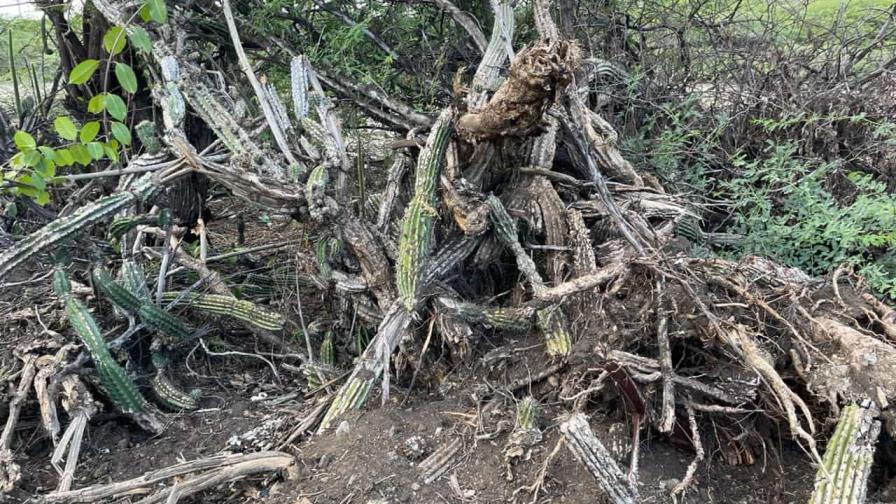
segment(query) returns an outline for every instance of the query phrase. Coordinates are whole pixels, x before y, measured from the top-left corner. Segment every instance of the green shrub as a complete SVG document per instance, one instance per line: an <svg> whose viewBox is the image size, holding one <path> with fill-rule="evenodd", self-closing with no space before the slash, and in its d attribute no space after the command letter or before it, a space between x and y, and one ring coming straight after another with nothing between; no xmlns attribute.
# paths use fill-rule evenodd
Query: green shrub
<svg viewBox="0 0 896 504"><path fill-rule="evenodd" d="M794 144L769 145L764 158L747 161L742 159L734 160L739 172L735 178L722 183L732 202L733 231L745 236L735 252L739 254L755 254L768 257L815 275L825 274L844 264L854 267L879 294L896 300L896 257L886 251L896 243L896 196L887 192L886 185L868 174L853 171L847 175L851 194L833 194L829 182L839 175L837 165L830 163L820 163L799 159Z"/></svg>

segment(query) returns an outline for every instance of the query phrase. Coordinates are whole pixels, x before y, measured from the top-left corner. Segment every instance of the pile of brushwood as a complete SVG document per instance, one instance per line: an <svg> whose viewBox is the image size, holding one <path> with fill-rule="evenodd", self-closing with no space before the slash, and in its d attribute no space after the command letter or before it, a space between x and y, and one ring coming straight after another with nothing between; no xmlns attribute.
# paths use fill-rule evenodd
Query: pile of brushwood
<svg viewBox="0 0 896 504"><path fill-rule="evenodd" d="M515 385L514 391L555 376L562 385L564 443L614 503L638 502L638 436L646 430L688 438L697 455L672 493L687 492L705 455L702 426L721 425L730 445L752 436L759 421L781 426L819 469L812 503L862 502L881 431L896 435L896 421L888 403L896 398L896 315L846 270L818 279L755 256L736 263L716 256L689 258L689 242L716 244L737 238L704 231L697 210L622 157L613 126L588 104L602 62L584 57L580 45L554 24L549 0L536 0L531 10L538 38L526 42L514 39L515 1L495 0L490 37L448 0L435 1L465 30L482 56L472 79L459 78L442 111L424 113L375 87L329 78L296 48L275 40L240 40L253 32L227 1L183 3L92 0L84 35L96 37L112 25L152 43L133 58L148 91L138 96L136 155L76 179L69 203L47 223L10 242L0 255L0 278L5 296L25 287L47 291L44 308L20 306L6 314L10 321L26 320L34 336L18 346L6 424L0 437L0 490L10 492L20 477L15 431L22 412L39 406L41 432L53 440L60 479L57 490L41 497L46 502L94 501L136 492L150 493L141 502L171 502L238 478L287 468L293 456L273 451L217 456L164 468L134 480L73 490L82 438L101 403L158 433L168 412L198 408L202 398L181 388L175 365L208 331L185 322L184 309L224 317L301 362L307 406L280 446L332 431L352 409L371 408L410 376L432 383L449 367L483 358L482 332L541 334L544 366ZM274 220L301 228L303 239L272 236L254 248L210 257L203 204L210 190L231 194ZM597 401L619 401L627 407L635 443L628 462L616 461L594 434L586 416ZM256 71L252 48L289 62L290 101L284 102L274 85ZM77 40L51 2L42 2L72 66L97 44ZM368 116L364 128L392 132L379 144L343 127L333 96ZM271 293L284 286L328 302L314 308L277 304ZM537 401L521 400L515 429L523 434L536 430ZM221 261L265 249L281 259L261 269L250 261ZM221 14L212 36L196 11ZM161 23L142 24L137 9L154 9ZM209 57L210 36L231 50ZM49 309L60 315L49 329L39 317ZM439 340L445 352L435 364L430 349ZM85 87L68 84L73 103ZM340 358L350 346L359 354L355 361Z"/></svg>

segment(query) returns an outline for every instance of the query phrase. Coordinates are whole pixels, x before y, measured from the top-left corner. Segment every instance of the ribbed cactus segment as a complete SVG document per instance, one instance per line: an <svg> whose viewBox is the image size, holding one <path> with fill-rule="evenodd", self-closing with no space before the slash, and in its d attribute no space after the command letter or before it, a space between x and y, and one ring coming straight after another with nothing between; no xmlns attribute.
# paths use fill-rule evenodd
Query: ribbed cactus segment
<svg viewBox="0 0 896 504"><path fill-rule="evenodd" d="M417 302L418 283L425 271L427 255L429 251L433 225L436 215L436 183L438 179L442 160L452 131L452 110L446 109L438 118L419 157L415 175L415 192L406 210L401 223L401 233L399 241L399 255L396 274L398 292L403 305L409 311L413 310Z"/></svg>
<svg viewBox="0 0 896 504"><path fill-rule="evenodd" d="M329 366L335 366L335 348L333 340L332 332L328 330L321 345L320 352L320 359L323 364Z"/></svg>
<svg viewBox="0 0 896 504"><path fill-rule="evenodd" d="M565 315L560 307L540 309L537 313L537 324L543 335L545 341L547 354L552 357L569 355L571 347L571 339L567 327L567 320Z"/></svg>
<svg viewBox="0 0 896 504"><path fill-rule="evenodd" d="M137 313L144 302L127 289L120 285L101 267L98 266L92 269L92 277L94 285L98 291L111 301L118 307L124 311L133 314Z"/></svg>
<svg viewBox="0 0 896 504"><path fill-rule="evenodd" d="M146 151L151 154L158 154L162 149L162 145L157 133L156 125L152 121L144 120L137 124L135 127L136 136L140 141Z"/></svg>
<svg viewBox="0 0 896 504"><path fill-rule="evenodd" d="M525 430L531 430L537 428L538 408L538 402L531 396L527 396L517 404L517 414L516 418L517 428Z"/></svg>
<svg viewBox="0 0 896 504"><path fill-rule="evenodd" d="M33 233L0 255L0 279L2 279L19 265L40 252L49 250L57 246L62 242L89 226L109 217L133 204L138 198L144 200L148 199L160 189L152 182L152 173L147 173L137 180L131 190L118 193L99 199L80 208L68 216L57 219L38 231ZM133 162L140 163L142 156Z"/></svg>
<svg viewBox="0 0 896 504"><path fill-rule="evenodd" d="M296 56L291 62L291 87L293 102L294 112L296 120L301 122L308 114L309 109L308 92L308 68L305 63L304 56Z"/></svg>
<svg viewBox="0 0 896 504"><path fill-rule="evenodd" d="M69 294L62 296L65 301L66 314L69 322L85 346L93 361L104 389L115 404L126 413L139 413L145 409L145 401L134 383L113 358L94 319L85 305Z"/></svg>
<svg viewBox="0 0 896 504"><path fill-rule="evenodd" d="M498 330L503 330L515 332L524 332L529 330L532 326L533 310L526 308L496 308L484 307L469 303L458 303L451 306L457 315L468 322L483 324Z"/></svg>
<svg viewBox="0 0 896 504"><path fill-rule="evenodd" d="M54 272L53 277L53 288L55 293L63 299L71 293L71 284L65 272L61 267L57 267Z"/></svg>
<svg viewBox="0 0 896 504"><path fill-rule="evenodd" d="M493 229L500 241L506 245L518 242L518 231L515 223L506 210L504 206L497 197L492 195L488 197L488 203L490 207L490 219L493 225Z"/></svg>
<svg viewBox="0 0 896 504"><path fill-rule="evenodd" d="M82 207L70 215L55 220L41 229L33 233L0 255L0 279L5 277L18 266L38 253L52 248L93 224L111 216L127 207L136 200L136 196L133 192L125 191L105 197Z"/></svg>
<svg viewBox="0 0 896 504"><path fill-rule="evenodd" d="M130 258L123 260L119 273L119 280L122 286L143 302L150 302L150 294L147 286L145 273L139 263L133 259Z"/></svg>
<svg viewBox="0 0 896 504"><path fill-rule="evenodd" d="M198 408L198 399L199 393L198 388L189 394L179 389L167 376L163 371L159 371L151 381L151 386L154 393L159 400L167 407L173 410L194 410Z"/></svg>
<svg viewBox="0 0 896 504"><path fill-rule="evenodd" d="M501 70L513 51L512 46L515 25L514 10L509 0L493 0L492 5L495 16L490 39L473 79L472 86L472 92L468 97L468 104L472 109L481 106L487 97L485 92L496 90L502 81Z"/></svg>
<svg viewBox="0 0 896 504"><path fill-rule="evenodd" d="M306 182L305 191L305 196L308 203L310 215L317 220L323 218L326 207L325 194L329 180L329 173L326 165L320 164L312 170Z"/></svg>
<svg viewBox="0 0 896 504"><path fill-rule="evenodd" d="M816 476L815 488L809 503L818 504L863 503L866 497L868 478L874 458L875 447L880 431L880 423L874 419L874 415L871 409L853 403L843 408L835 431L828 444L820 467Z"/></svg>
<svg viewBox="0 0 896 504"><path fill-rule="evenodd" d="M138 315L140 319L147 327L159 331L179 340L184 340L190 338L190 332L179 319L153 304L147 298L141 299L131 291L119 284L101 267L97 266L93 269L92 274L94 284L100 292L122 310L128 313Z"/></svg>
<svg viewBox="0 0 896 504"><path fill-rule="evenodd" d="M166 303L180 299L180 303L188 305L192 308L204 312L231 317L270 331L279 331L283 329L284 320L280 314L263 309L251 302L224 295L192 293L188 293L182 296L177 292L165 292L161 298Z"/></svg>
<svg viewBox="0 0 896 504"><path fill-rule="evenodd" d="M150 303L146 303L141 305L137 313L140 319L147 327L161 332L178 340L187 340L191 334L190 332L179 319L158 307Z"/></svg>

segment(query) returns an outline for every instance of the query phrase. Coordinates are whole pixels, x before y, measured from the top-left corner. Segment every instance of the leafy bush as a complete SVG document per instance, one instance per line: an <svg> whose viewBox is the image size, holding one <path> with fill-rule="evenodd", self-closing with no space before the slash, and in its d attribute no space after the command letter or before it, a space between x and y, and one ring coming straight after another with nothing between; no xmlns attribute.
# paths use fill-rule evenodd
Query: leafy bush
<svg viewBox="0 0 896 504"><path fill-rule="evenodd" d="M747 161L742 159L734 160L739 172L737 177L722 184L732 199L733 230L745 236L736 253L762 255L817 275L824 274L844 264L854 267L878 293L896 300L896 259L885 251L896 244L896 195L887 192L886 185L867 173L848 172L847 179L852 191L848 198L832 192L829 182L840 174L835 163L820 163L799 159L794 144L771 144L763 158Z"/></svg>

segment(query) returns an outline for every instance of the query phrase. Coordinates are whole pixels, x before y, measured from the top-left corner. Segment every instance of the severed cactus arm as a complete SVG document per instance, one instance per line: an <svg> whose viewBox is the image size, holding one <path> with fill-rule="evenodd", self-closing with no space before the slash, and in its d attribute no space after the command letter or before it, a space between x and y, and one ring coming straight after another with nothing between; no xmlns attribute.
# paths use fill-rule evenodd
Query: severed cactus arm
<svg viewBox="0 0 896 504"><path fill-rule="evenodd" d="M133 190L117 193L97 200L82 207L70 215L55 220L41 229L33 233L0 255L0 279L4 278L18 266L38 253L51 249L90 226L98 222L111 217L134 203L139 199L148 199L159 189L151 181L151 174L146 174L138 180Z"/></svg>
<svg viewBox="0 0 896 504"><path fill-rule="evenodd" d="M547 354L552 357L565 356L569 354L572 345L570 335L568 329L568 322L566 317L560 306L541 309L537 313L537 324L539 329L542 333L545 341Z"/></svg>
<svg viewBox="0 0 896 504"><path fill-rule="evenodd" d="M399 241L399 256L397 266L397 287L400 299L408 312L413 311L418 301L417 295L421 278L425 272L432 234L432 230L436 214L436 185L445 151L452 131L453 111L446 108L440 115L431 131L426 144L419 157L416 169L414 194L405 212L401 225L401 233Z"/></svg>
<svg viewBox="0 0 896 504"><path fill-rule="evenodd" d="M97 266L92 271L92 279L97 289L117 306L128 313L137 314L146 326L161 332L180 341L184 341L190 337L191 333L178 318L153 304L147 299L141 299L126 288L119 284L101 267Z"/></svg>
<svg viewBox="0 0 896 504"><path fill-rule="evenodd" d="M491 209L490 216L495 232L500 241L514 254L519 270L524 274L531 284L536 296L545 289L544 281L539 273L535 264L531 257L527 254L518 240L518 232L514 222L499 199L492 194L487 200Z"/></svg>
<svg viewBox="0 0 896 504"><path fill-rule="evenodd" d="M874 419L876 413L873 408L863 405L850 404L842 409L836 429L827 446L822 463L816 476L815 489L809 502L815 504L860 503L865 502L868 480L874 457L875 447L881 427L879 422Z"/></svg>
<svg viewBox="0 0 896 504"><path fill-rule="evenodd" d="M388 366L389 357L409 327L410 321L410 315L400 303L395 303L379 327L376 335L363 352L353 372L336 394L318 429L322 431L332 426L334 421L351 409L358 409L365 403L374 384Z"/></svg>
<svg viewBox="0 0 896 504"><path fill-rule="evenodd" d="M163 302L178 301L200 311L226 316L241 320L260 328L272 331L278 331L283 329L284 320L281 315L261 308L250 301L242 300L230 296L211 294L188 293L184 297L178 292L165 292L162 297Z"/></svg>
<svg viewBox="0 0 896 504"><path fill-rule="evenodd" d="M517 332L525 332L532 328L533 317L535 313L534 309L525 307L517 308L495 308L479 306L471 303L459 302L446 297L440 297L438 300L442 307L450 311L467 322L483 324L496 329Z"/></svg>
<svg viewBox="0 0 896 504"><path fill-rule="evenodd" d="M70 283L63 269L57 269L54 274L54 288L56 292L64 302L67 317L72 327L78 335L92 358L104 389L115 404L126 413L139 413L144 411L147 404L134 383L121 367L113 358L94 319L85 305L73 296L70 291Z"/></svg>

